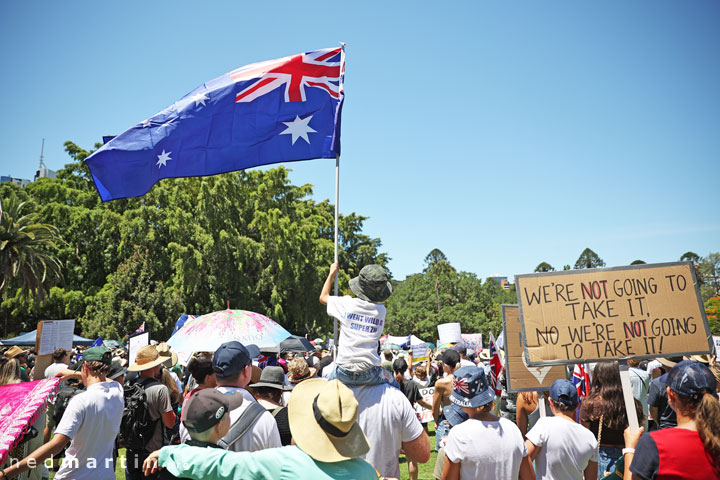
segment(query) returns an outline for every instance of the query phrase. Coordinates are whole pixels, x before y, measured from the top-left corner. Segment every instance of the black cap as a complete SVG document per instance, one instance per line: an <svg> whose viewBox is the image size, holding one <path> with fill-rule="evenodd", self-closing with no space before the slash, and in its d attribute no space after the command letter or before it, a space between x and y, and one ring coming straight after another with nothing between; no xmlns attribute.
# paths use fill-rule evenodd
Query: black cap
<svg viewBox="0 0 720 480"><path fill-rule="evenodd" d="M186 400L183 410L183 423L189 432L203 432L215 426L222 418L225 414L241 405L243 401L242 393L236 392L231 392L224 394L217 390L212 388L206 388L194 393Z"/></svg>
<svg viewBox="0 0 720 480"><path fill-rule="evenodd" d="M454 368L460 361L460 355L455 349L449 349L444 351L440 357L440 359L443 363L448 365L449 367Z"/></svg>
<svg viewBox="0 0 720 480"><path fill-rule="evenodd" d="M402 358L398 358L393 361L392 367L394 372L399 372L403 373L407 370L408 366L407 362Z"/></svg>

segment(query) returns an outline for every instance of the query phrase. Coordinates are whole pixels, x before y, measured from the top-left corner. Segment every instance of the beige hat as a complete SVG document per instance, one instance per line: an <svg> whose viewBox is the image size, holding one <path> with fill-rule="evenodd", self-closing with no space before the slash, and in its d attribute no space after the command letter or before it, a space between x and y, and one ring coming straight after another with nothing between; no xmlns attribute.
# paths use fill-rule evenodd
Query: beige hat
<svg viewBox="0 0 720 480"><path fill-rule="evenodd" d="M486 348L482 350L479 355L479 358L484 361L489 361L490 359L490 349L488 348Z"/></svg>
<svg viewBox="0 0 720 480"><path fill-rule="evenodd" d="M664 367L671 368L675 366L678 363L683 360L683 357L658 357L657 359Z"/></svg>
<svg viewBox="0 0 720 480"><path fill-rule="evenodd" d="M310 379L301 383L294 388L288 405L289 425L295 443L301 450L317 461L326 462L337 462L362 456L369 451L369 444L357 421L358 411L358 403L352 391L338 380L327 381L323 379Z"/></svg>
<svg viewBox="0 0 720 480"><path fill-rule="evenodd" d="M26 354L30 351L28 349L24 350L17 346L13 346L5 352L5 356L9 358L14 358L21 355Z"/></svg>
<svg viewBox="0 0 720 480"><path fill-rule="evenodd" d="M702 354L704 355L692 355L689 359L696 362L702 363L706 365L709 365L711 361L711 355L707 354Z"/></svg>
<svg viewBox="0 0 720 480"><path fill-rule="evenodd" d="M288 363L288 381L292 383L298 383L311 378L316 374L317 369L313 367L309 367L305 359L301 357L296 357Z"/></svg>
<svg viewBox="0 0 720 480"><path fill-rule="evenodd" d="M170 349L170 348L165 341L155 346L159 354L164 360L164 364L167 368L171 368L178 363L178 355Z"/></svg>
<svg viewBox="0 0 720 480"><path fill-rule="evenodd" d="M135 361L128 369L128 371L142 371L150 369L167 361L167 357L161 357L155 347L151 345L147 345L140 348L136 354Z"/></svg>

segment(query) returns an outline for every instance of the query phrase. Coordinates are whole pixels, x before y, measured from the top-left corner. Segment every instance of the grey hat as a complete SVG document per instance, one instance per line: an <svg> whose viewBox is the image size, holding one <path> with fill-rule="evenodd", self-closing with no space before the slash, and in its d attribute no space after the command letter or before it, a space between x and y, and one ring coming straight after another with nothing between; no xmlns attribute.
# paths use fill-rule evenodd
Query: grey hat
<svg viewBox="0 0 720 480"><path fill-rule="evenodd" d="M362 268L358 276L351 279L349 283L350 287L357 297L369 302L378 303L385 301L392 293L392 287L389 281L389 276L386 270L382 266L375 264L371 264Z"/></svg>
<svg viewBox="0 0 720 480"><path fill-rule="evenodd" d="M248 385L253 388L258 387L269 387L284 390L292 390L292 387L284 384L285 377L283 368L278 366L268 366L263 369L259 381L256 383Z"/></svg>

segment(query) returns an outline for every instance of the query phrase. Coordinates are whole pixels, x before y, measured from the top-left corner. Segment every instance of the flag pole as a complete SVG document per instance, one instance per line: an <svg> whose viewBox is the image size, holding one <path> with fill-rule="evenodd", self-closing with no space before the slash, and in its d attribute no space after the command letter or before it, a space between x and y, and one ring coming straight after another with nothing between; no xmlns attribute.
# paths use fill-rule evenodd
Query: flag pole
<svg viewBox="0 0 720 480"><path fill-rule="evenodd" d="M338 233L339 229L338 225L339 211L339 180L340 154L336 155L335 178L335 201L334 224L334 262L339 262L338 243ZM333 336L334 340L333 357L334 359L336 355L338 338L338 332L337 319L333 317ZM336 274L334 281L334 295L338 297L338 277Z"/></svg>

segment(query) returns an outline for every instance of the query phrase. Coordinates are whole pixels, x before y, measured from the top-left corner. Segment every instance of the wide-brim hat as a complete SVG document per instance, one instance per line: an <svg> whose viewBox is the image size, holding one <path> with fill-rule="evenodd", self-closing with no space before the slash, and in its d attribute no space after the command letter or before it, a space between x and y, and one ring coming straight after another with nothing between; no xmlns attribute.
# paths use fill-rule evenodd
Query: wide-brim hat
<svg viewBox="0 0 720 480"><path fill-rule="evenodd" d="M12 346L5 352L5 356L9 358L14 358L21 355L29 353L29 349L23 349L18 346Z"/></svg>
<svg viewBox="0 0 720 480"><path fill-rule="evenodd" d="M463 411L462 408L455 404L451 403L451 404L443 407L443 414L446 420L450 423L451 427L453 427L463 422L469 418L468 414Z"/></svg>
<svg viewBox="0 0 720 480"><path fill-rule="evenodd" d="M484 406L494 400L496 395L489 382L483 369L475 366L467 366L459 369L454 373L453 388L450 398L451 402L461 407L470 408L475 408Z"/></svg>
<svg viewBox="0 0 720 480"><path fill-rule="evenodd" d="M172 368L174 366L178 363L178 355L173 351L170 348L165 341L155 346L160 356L165 360L163 364L168 368Z"/></svg>
<svg viewBox="0 0 720 480"><path fill-rule="evenodd" d="M288 374L287 378L289 382L295 384L311 378L315 376L317 369L308 365L304 358L299 357L292 360L288 363Z"/></svg>
<svg viewBox="0 0 720 480"><path fill-rule="evenodd" d="M128 371L132 371L134 372L147 370L159 365L167 361L167 357L161 357L155 347L151 345L147 345L140 348L136 354L134 363L128 367Z"/></svg>
<svg viewBox="0 0 720 480"><path fill-rule="evenodd" d="M374 265L367 265L362 268L358 276L350 280L349 285L351 289L357 297L369 302L377 303L384 302L392 293L392 287L387 272L382 266L373 264Z"/></svg>
<svg viewBox="0 0 720 480"><path fill-rule="evenodd" d="M282 367L277 366L269 366L263 369L258 382L248 385L253 388L260 387L268 387L286 391L292 390L292 387L287 385L284 383L285 377Z"/></svg>
<svg viewBox="0 0 720 480"><path fill-rule="evenodd" d="M488 349L484 349L480 352L479 357L480 359L484 361L489 361L490 359L490 350Z"/></svg>
<svg viewBox="0 0 720 480"><path fill-rule="evenodd" d="M684 359L681 357L658 357L657 360L664 366L668 368L673 368L678 363Z"/></svg>
<svg viewBox="0 0 720 480"><path fill-rule="evenodd" d="M369 443L357 421L359 405L352 391L338 380L327 381L323 379L309 379L296 386L290 398L288 409L290 430L296 445L304 452L317 461L333 463L363 456L370 450Z"/></svg>

